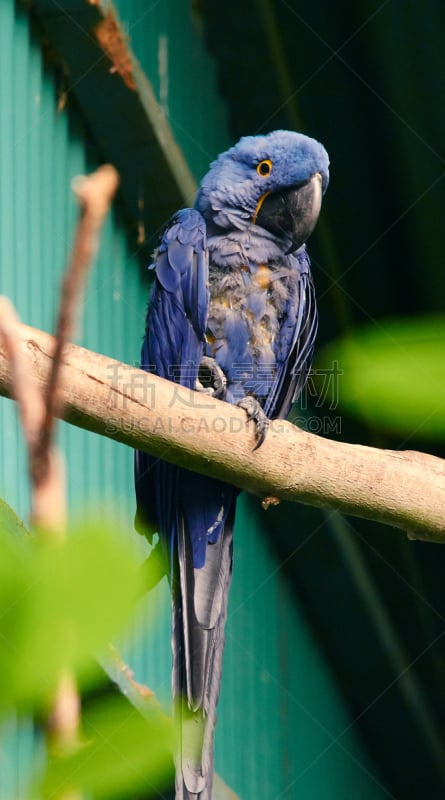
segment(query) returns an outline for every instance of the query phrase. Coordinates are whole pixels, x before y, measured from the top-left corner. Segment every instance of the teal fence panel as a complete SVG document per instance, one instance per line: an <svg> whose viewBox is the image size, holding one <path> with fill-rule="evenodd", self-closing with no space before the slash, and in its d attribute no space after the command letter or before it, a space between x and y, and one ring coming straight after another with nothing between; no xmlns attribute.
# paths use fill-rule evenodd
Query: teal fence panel
<svg viewBox="0 0 445 800"><path fill-rule="evenodd" d="M143 0L114 0L113 5L128 36L131 47L151 83L158 101L188 162L190 169L198 181L207 170L209 162L233 143L229 134L225 106L218 94L215 65L205 46L198 4L184 0L164 0L148 4ZM188 202L193 204L193 197Z"/></svg>
<svg viewBox="0 0 445 800"><path fill-rule="evenodd" d="M378 772L356 735L351 718L301 608L297 605L271 547L261 533L262 523L258 501L243 495L238 502L237 520L234 535L234 575L229 604L226 634L226 649L216 742L216 768L241 799L254 798L280 800L373 800L390 796L382 784Z"/></svg>
<svg viewBox="0 0 445 800"><path fill-rule="evenodd" d="M235 534L234 577L229 609L226 656L216 744L217 769L242 799L377 798L384 795L374 770L351 729L346 709L300 609L296 607L262 531L262 521L252 500L241 498ZM73 235L77 208L69 187L72 176L92 170L98 161L74 108L58 110L58 87L53 74L42 63L40 40L30 26L26 7L2 0L0 11L0 291L12 298L24 322L52 331L62 271ZM223 105L217 96L214 65L206 52L200 32L199 16L191 14L189 3L166 0L148 6L143 0L119 0L116 5L133 48L147 73L197 179L217 152L230 144ZM85 346L130 363L137 361L144 322L148 283L117 209L105 225L100 253L90 278L78 340ZM106 510L144 556L148 548L133 534L132 452L122 444L61 424L60 443L68 464L70 515L83 516L91 509ZM168 588L165 581L141 603L137 618L129 630L122 649L138 680L147 683L168 706L170 694L170 645ZM25 454L12 402L0 401L0 493L25 519L29 508ZM10 720L0 732L0 799L26 798L26 775L39 746L30 723Z"/></svg>

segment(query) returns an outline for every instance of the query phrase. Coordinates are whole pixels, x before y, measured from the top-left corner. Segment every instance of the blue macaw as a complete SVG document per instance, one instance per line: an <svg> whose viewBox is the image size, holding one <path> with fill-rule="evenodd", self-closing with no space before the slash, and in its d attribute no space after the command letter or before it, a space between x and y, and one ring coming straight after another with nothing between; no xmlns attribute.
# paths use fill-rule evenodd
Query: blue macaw
<svg viewBox="0 0 445 800"><path fill-rule="evenodd" d="M303 387L310 367L317 326L317 315L312 278L305 243L315 226L328 182L328 156L320 142L299 133L279 130L266 135L245 137L214 161L201 183L194 208L181 210L167 223L151 267L155 274L142 350L141 367L164 378L241 406L256 424L257 446L263 441L269 419L284 418ZM135 465L137 505L136 528L149 535L157 530L172 594L173 693L178 734L176 761L176 800L210 800L212 793L214 731L221 676L227 602L232 569L232 535L238 489L223 482L193 473L137 451Z"/></svg>

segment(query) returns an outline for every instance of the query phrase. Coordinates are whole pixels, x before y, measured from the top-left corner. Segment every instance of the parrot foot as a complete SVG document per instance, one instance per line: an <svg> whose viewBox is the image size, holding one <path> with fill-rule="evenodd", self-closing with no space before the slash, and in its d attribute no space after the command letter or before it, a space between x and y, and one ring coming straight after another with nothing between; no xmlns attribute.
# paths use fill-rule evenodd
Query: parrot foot
<svg viewBox="0 0 445 800"><path fill-rule="evenodd" d="M248 421L254 420L256 431L257 442L253 450L254 451L260 447L264 441L269 425L269 420L266 416L260 404L253 396L248 395L235 404L246 412Z"/></svg>
<svg viewBox="0 0 445 800"><path fill-rule="evenodd" d="M225 399L227 382L226 377L222 370L213 358L205 356L201 360L199 367L197 380L195 386L195 390L209 395L217 399Z"/></svg>

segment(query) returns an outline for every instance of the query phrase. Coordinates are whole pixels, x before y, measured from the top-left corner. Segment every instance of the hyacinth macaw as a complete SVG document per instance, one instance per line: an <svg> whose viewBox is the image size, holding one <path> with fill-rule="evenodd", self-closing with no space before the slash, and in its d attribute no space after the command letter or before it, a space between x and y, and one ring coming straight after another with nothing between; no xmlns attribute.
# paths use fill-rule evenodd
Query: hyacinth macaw
<svg viewBox="0 0 445 800"><path fill-rule="evenodd" d="M159 376L243 407L256 424L257 446L262 442L270 419L285 417L304 384L310 367L317 324L314 291L305 243L314 229L328 182L328 155L318 141L295 132L276 131L266 135L246 137L212 163L199 188L194 208L178 211L167 224L154 257L155 280L149 306L141 367ZM177 467L137 451L135 468L137 504L136 527L143 533L157 531L172 591L173 692L178 734L176 761L176 800L210 800L212 792L214 730L221 677L225 619L232 568L232 535L238 489L225 483Z"/></svg>

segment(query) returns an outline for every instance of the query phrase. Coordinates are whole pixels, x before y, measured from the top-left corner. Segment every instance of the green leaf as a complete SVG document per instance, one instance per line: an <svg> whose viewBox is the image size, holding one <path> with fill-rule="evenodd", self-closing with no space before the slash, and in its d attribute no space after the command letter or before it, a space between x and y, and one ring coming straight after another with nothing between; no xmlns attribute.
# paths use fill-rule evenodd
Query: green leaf
<svg viewBox="0 0 445 800"><path fill-rule="evenodd" d="M26 529L23 523L16 514L14 510L0 497L0 531L8 534L19 539L25 539L29 536L29 532Z"/></svg>
<svg viewBox="0 0 445 800"><path fill-rule="evenodd" d="M55 757L50 760L42 785L42 792L45 797L58 796L59 792L80 789L92 793L95 799L134 797L134 792L143 789L159 792L173 776L172 750L173 746L173 727L171 721L155 710L148 719L144 717L120 695L109 700L99 701L83 717L85 741L77 751L64 757Z"/></svg>
<svg viewBox="0 0 445 800"><path fill-rule="evenodd" d="M2 537L0 541L0 660L0 702L7 700L11 705L34 706L45 701L55 686L61 671L71 668L82 681L92 680L97 670L95 656L122 627L129 615L140 592L139 564L122 539L111 534L105 527L91 524L79 531L72 531L65 545L58 547L40 546L21 548ZM1 695L7 686L7 697Z"/></svg>
<svg viewBox="0 0 445 800"><path fill-rule="evenodd" d="M320 355L316 364L326 370L336 360L342 373L339 380L338 397L330 396L331 405L338 402L338 408L366 421L370 425L407 437L431 438L437 440L445 440L445 316L432 316L421 318L381 320L371 327L362 329L351 338L331 343Z"/></svg>
<svg viewBox="0 0 445 800"><path fill-rule="evenodd" d="M17 665L21 657L21 643L26 634L28 624L29 612L30 592L35 580L33 565L30 557L32 548L23 547L22 543L10 536L11 528L0 530L0 712L4 711L6 707L14 705L16 698L15 690Z"/></svg>

